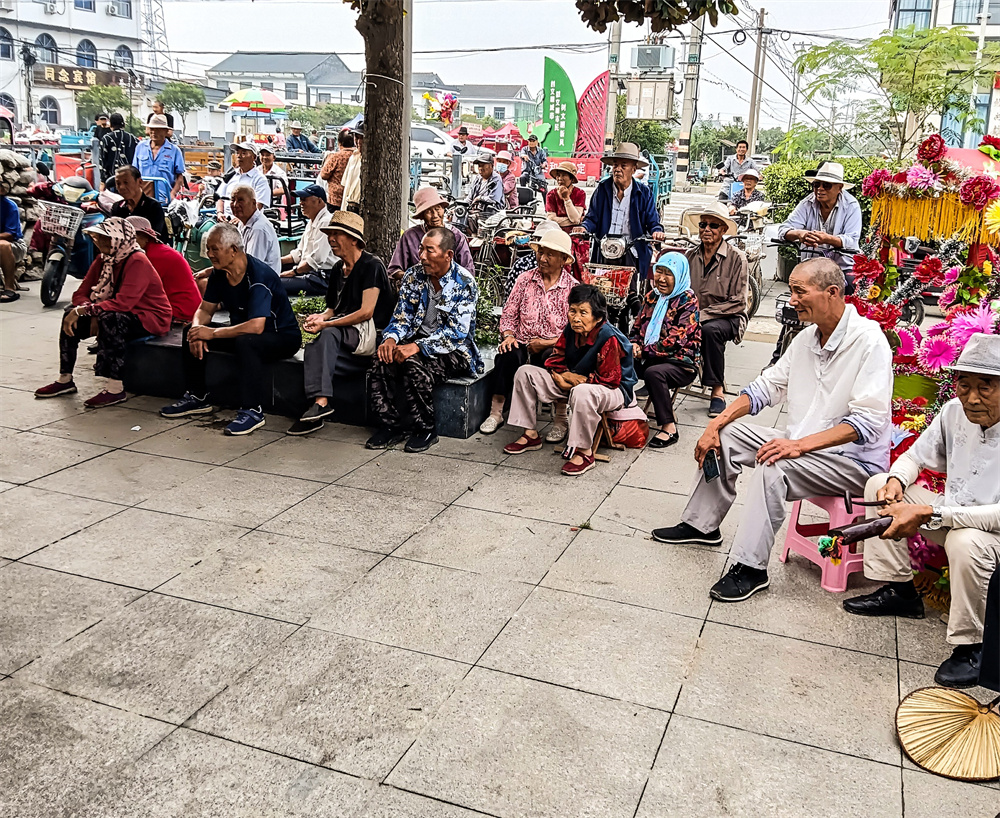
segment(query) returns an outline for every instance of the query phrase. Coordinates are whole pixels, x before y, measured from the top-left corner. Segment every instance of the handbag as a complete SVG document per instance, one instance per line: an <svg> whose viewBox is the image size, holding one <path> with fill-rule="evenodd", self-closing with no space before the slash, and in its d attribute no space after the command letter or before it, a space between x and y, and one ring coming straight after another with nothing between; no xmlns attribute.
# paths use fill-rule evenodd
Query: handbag
<svg viewBox="0 0 1000 818"><path fill-rule="evenodd" d="M376 336L377 334L373 318L354 326L359 334L359 343L353 354L359 356L370 356L374 355L376 348Z"/></svg>

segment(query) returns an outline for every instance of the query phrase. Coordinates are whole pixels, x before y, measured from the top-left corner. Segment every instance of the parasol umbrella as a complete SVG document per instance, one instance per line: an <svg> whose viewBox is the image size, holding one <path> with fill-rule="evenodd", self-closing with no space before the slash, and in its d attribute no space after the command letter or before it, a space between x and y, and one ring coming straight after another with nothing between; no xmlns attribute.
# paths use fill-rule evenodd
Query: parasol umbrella
<svg viewBox="0 0 1000 818"><path fill-rule="evenodd" d="M982 704L969 695L953 689L928 687L913 691L901 701L896 714L897 735L906 754L917 765L931 772L950 778L967 781L985 781L1000 778L1000 713L995 709L1000 703L999 697L988 705Z"/></svg>
<svg viewBox="0 0 1000 818"><path fill-rule="evenodd" d="M257 88L248 88L235 91L225 98L219 105L222 110L230 109L235 113L251 116L255 114L261 114L273 116L287 116L286 104L284 99L273 92Z"/></svg>

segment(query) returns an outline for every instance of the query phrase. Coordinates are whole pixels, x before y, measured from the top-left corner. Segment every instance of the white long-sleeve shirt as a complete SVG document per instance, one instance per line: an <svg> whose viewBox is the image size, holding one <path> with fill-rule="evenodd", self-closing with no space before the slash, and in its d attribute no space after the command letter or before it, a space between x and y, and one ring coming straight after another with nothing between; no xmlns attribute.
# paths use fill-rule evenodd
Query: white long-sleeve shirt
<svg viewBox="0 0 1000 818"><path fill-rule="evenodd" d="M256 210L247 223L238 222L237 225L243 237L245 253L253 256L280 274L281 270L281 260L280 247L276 233L273 226L260 210Z"/></svg>
<svg viewBox="0 0 1000 818"><path fill-rule="evenodd" d="M327 235L320 230L330 224L332 214L325 206L315 217L308 222L297 246L290 254L293 262L297 267L304 261L311 270L330 270L338 259L330 247Z"/></svg>
<svg viewBox="0 0 1000 818"><path fill-rule="evenodd" d="M913 483L924 468L946 473L945 492L941 509L943 524L949 527L965 527L1000 533L1000 423L986 429L969 421L959 399L949 400L910 449L898 458L888 473L907 486Z"/></svg>
<svg viewBox="0 0 1000 818"><path fill-rule="evenodd" d="M257 165L247 172L235 174L228 182L221 185L218 191L218 197L229 197L232 191L239 185L247 185L254 189L257 203L264 207L270 207L272 200L270 182L263 174ZM227 198L223 203L223 215L231 215L230 203Z"/></svg>
<svg viewBox="0 0 1000 818"><path fill-rule="evenodd" d="M860 316L852 305L846 305L844 313L824 347L820 345L818 327L808 326L795 338L777 364L766 370L742 391L751 400L751 414L756 414L765 407L787 402L788 422L786 438L797 439L831 429L842 423L852 426L858 435L856 441L828 448L824 451L843 455L855 461L870 474L884 472L888 466L891 436L892 353L881 327L875 322Z"/></svg>

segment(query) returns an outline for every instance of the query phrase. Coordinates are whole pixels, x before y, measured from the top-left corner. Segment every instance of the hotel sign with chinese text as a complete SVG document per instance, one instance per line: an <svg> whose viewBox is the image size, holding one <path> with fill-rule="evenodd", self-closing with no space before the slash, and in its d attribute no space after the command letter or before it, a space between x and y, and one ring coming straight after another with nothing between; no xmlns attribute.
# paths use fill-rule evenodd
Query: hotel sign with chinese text
<svg viewBox="0 0 1000 818"><path fill-rule="evenodd" d="M34 68L34 83L39 86L44 86L77 90L86 90L94 86L111 86L118 85L127 89L130 81L128 75L119 73L75 66L46 65L36 64Z"/></svg>

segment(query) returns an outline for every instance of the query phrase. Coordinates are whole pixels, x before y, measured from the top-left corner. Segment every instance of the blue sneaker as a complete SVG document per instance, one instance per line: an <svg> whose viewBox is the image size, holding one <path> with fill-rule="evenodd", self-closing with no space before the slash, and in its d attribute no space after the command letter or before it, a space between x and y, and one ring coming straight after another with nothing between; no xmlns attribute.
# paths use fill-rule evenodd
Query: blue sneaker
<svg viewBox="0 0 1000 818"><path fill-rule="evenodd" d="M207 396L200 398L187 391L182 398L176 402L168 406L161 408L160 415L169 418L175 418L203 414L209 414L214 413L215 409L207 398Z"/></svg>
<svg viewBox="0 0 1000 818"><path fill-rule="evenodd" d="M260 406L252 409L244 409L238 410L236 417L232 422L228 424L224 430L224 434L232 436L246 435L251 433L265 424L265 418Z"/></svg>

